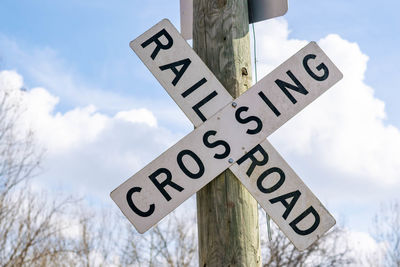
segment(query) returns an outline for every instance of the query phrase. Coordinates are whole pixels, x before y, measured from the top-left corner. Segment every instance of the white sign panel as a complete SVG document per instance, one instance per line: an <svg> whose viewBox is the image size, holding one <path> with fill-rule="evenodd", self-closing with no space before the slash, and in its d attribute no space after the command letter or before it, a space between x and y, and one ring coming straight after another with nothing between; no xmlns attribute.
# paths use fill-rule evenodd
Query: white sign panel
<svg viewBox="0 0 400 267"><path fill-rule="evenodd" d="M216 79L214 75L178 32L168 19L164 19L129 44L131 47L162 85L173 99L181 99L177 103L183 111L192 121L195 126L199 125L233 100L232 96L226 91L221 83Z"/></svg>
<svg viewBox="0 0 400 267"><path fill-rule="evenodd" d="M255 147L248 153L238 160L230 169L241 182L248 190L289 239L299 250L303 250L313 243L327 231L336 224L335 220L322 204L317 198L272 146L269 142L265 141Z"/></svg>
<svg viewBox="0 0 400 267"><path fill-rule="evenodd" d="M269 135L342 78L342 74L317 45L316 43L310 43L242 95L235 101L236 105L229 104L208 120L112 192L111 196L116 203L139 232L143 233L219 174L261 142ZM170 70L174 75L169 78L174 80L178 73Z"/></svg>

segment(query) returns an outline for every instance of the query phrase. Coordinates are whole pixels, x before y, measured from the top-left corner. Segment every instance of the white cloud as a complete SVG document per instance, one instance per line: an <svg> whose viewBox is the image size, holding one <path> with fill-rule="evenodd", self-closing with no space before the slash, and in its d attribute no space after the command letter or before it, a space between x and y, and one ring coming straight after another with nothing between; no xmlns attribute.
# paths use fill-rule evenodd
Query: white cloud
<svg viewBox="0 0 400 267"><path fill-rule="evenodd" d="M309 42L303 40L289 39L289 33L287 20L281 19L274 19L255 24L256 31L257 53L257 61L258 75L259 79L266 75L291 56L308 43Z"/></svg>
<svg viewBox="0 0 400 267"><path fill-rule="evenodd" d="M35 88L26 92L24 98L27 110L24 116L29 127L35 130L37 137L42 145L51 153L62 153L80 145L94 141L98 135L106 126L110 118L97 112L95 106L89 106L82 108L76 108L63 114L59 112L55 113L54 109L58 102L58 98L52 96L49 92L42 88Z"/></svg>
<svg viewBox="0 0 400 267"><path fill-rule="evenodd" d="M297 173L335 217L345 218L347 226L354 230L368 232L374 215L379 208L379 203L384 202L397 197L400 186L400 130L389 123L385 110L385 103L374 95L374 89L367 85L364 79L369 57L363 53L357 43L349 42L334 33L321 38L318 43L343 73L343 79L273 134L269 139ZM287 22L283 19L278 19L256 23L258 67L260 79L309 42L291 38Z"/></svg>
<svg viewBox="0 0 400 267"><path fill-rule="evenodd" d="M385 103L374 96L374 89L365 84L364 79L368 58L360 49L358 45L345 40L334 33L321 39L318 43L344 74L344 79L332 88L274 134L271 140L282 149L299 156L310 155L319 163L336 172L340 172L353 177L381 185L400 185L400 130L386 122ZM287 22L281 19L259 24L256 33L258 37L258 59L262 76L274 68L307 43L306 41L290 39Z"/></svg>
<svg viewBox="0 0 400 267"><path fill-rule="evenodd" d="M124 110L144 108L150 110L165 125L172 126L187 131L192 129L190 122L170 98L166 92L162 93L163 89L153 77L143 64L135 65L138 59L134 54L130 54L131 58L122 61L116 60L111 62L103 63L102 67L96 65L91 71L97 71L94 81L89 83L71 63L62 58L56 50L49 47L25 47L22 40L14 40L0 33L0 48L2 65L9 66L18 70L30 84L34 86L38 84L43 87L51 94L57 97L62 108L72 108L78 106L86 106L94 105L103 111L114 113ZM154 88L154 90L148 90L143 88ZM110 77L116 77L110 82Z"/></svg>
<svg viewBox="0 0 400 267"><path fill-rule="evenodd" d="M377 266L383 266L384 259L385 247L384 243L379 243L374 240L368 233L362 232L346 230L346 234L345 239L341 241L347 242L351 255L356 261L350 266L354 267Z"/></svg>
<svg viewBox="0 0 400 267"><path fill-rule="evenodd" d="M4 92L18 94L19 94L16 88L22 88L23 84L23 80L21 76L19 75L14 71L1 71L0 74L0 87L3 93Z"/></svg>
<svg viewBox="0 0 400 267"><path fill-rule="evenodd" d="M35 133L38 144L46 150L45 158L43 164L44 172L37 180L44 187L62 186L71 191L78 192L87 196L96 196L103 200L108 200L109 192L159 154L178 140L181 134L175 134L157 125L157 120L151 111L143 108L117 112L113 117L99 111L92 105L72 109L65 112L55 112L55 108L60 99L50 94L45 88L35 88L25 91L20 90L23 85L23 77L14 71L1 71L0 76L0 90L9 92L16 95L15 101L24 109L18 125L24 129L32 129Z"/></svg>
<svg viewBox="0 0 400 267"><path fill-rule="evenodd" d="M155 116L149 110L142 108L135 110L135 109L128 111L124 111L118 112L115 117L115 118L124 120L129 122L136 123L144 123L152 127L156 127L157 125L157 120Z"/></svg>
<svg viewBox="0 0 400 267"><path fill-rule="evenodd" d="M23 85L23 78L15 72L0 71L0 88L11 88L23 96L28 111L24 121L37 132L37 137L48 152L44 164L44 172L38 179L44 185L59 185L81 193L109 200L108 193L127 178L179 139L183 133L174 133L162 127L161 121L179 116L178 123L184 123L183 113L161 105L139 105L134 110L131 103L138 104L133 98L126 100L120 96L82 87L71 72L65 71L65 65L55 63L56 67L48 62L55 62L54 56L37 66L41 71L36 73L31 63L32 74L42 79L46 88L34 88L25 92L18 91ZM371 214L371 204L392 196L397 193L400 186L400 130L387 123L384 103L375 97L373 88L365 84L364 79L368 58L355 43L349 42L336 35L329 35L319 41L320 45L344 73L345 78L279 130L271 137L271 141L289 162L293 160L295 169L308 183L316 195L333 203L333 212L365 224L367 214ZM266 74L305 45L307 41L290 39L287 21L281 19L257 23L257 32L259 78ZM76 107L63 112L57 112L55 106L64 98L81 99ZM98 110L93 104L101 103L101 108L109 103L123 103L124 110L117 110L111 115ZM16 46L15 53L23 59L28 58ZM305 178L301 173L309 173Z"/></svg>

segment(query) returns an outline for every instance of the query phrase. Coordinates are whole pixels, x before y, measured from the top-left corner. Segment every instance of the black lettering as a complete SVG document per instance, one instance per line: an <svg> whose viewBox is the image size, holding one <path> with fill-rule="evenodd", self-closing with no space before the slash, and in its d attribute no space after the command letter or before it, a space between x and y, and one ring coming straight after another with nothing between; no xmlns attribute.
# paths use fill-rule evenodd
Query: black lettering
<svg viewBox="0 0 400 267"><path fill-rule="evenodd" d="M218 146L223 146L225 149L223 153L219 154L215 153L214 158L219 159L223 159L230 155L230 150L231 150L229 145L226 141L220 140L215 141L213 142L209 142L208 139L211 136L215 136L217 132L213 130L210 130L205 133L203 137L203 142L206 147L210 148L214 148Z"/></svg>
<svg viewBox="0 0 400 267"><path fill-rule="evenodd" d="M174 74L175 74L175 78L173 79L172 84L175 86L179 81L182 76L191 63L191 59L187 58L185 59L168 64L158 67L163 71L167 69L171 69ZM183 66L179 69L181 70L177 70L176 66Z"/></svg>
<svg viewBox="0 0 400 267"><path fill-rule="evenodd" d="M170 195L166 192L165 187L168 185L180 192L184 190L185 189L173 182L172 181L172 175L170 171L165 168L161 168L157 170L152 174L149 177L153 183L164 197L168 201L172 200L171 199ZM166 176L165 180L160 183L157 179L157 177L163 172Z"/></svg>
<svg viewBox="0 0 400 267"><path fill-rule="evenodd" d="M197 179L201 177L204 173L205 169L203 164L199 157L192 151L190 150L182 150L177 156L177 162L182 171L189 177L193 179ZM187 155L191 157L197 164L199 168L199 170L197 173L193 173L187 169L185 165L183 163L183 156L185 156L186 155Z"/></svg>
<svg viewBox="0 0 400 267"><path fill-rule="evenodd" d="M281 187L285 180L285 174L280 168L274 167L265 171L261 174L257 180L257 186L260 191L264 193L271 193L275 191ZM263 187L262 183L265 178L272 173L278 173L280 177L278 182L273 186L269 188L267 188Z"/></svg>
<svg viewBox="0 0 400 267"><path fill-rule="evenodd" d="M273 204L277 202L281 202L285 207L286 209L282 216L286 220L288 216L299 198L301 194L299 190L297 190L292 192L291 192L281 196L269 200L271 204ZM292 199L289 204L286 200L290 198L292 198Z"/></svg>
<svg viewBox="0 0 400 267"><path fill-rule="evenodd" d="M323 63L320 64L315 68L319 71L323 70L323 72L322 76L319 76L314 73L310 68L308 64L308 61L311 59L315 59L316 57L316 55L312 54L308 54L310 55L305 56L303 60L303 65L308 74L313 78L318 81L323 81L327 79L329 75L329 70L325 64Z"/></svg>
<svg viewBox="0 0 400 267"><path fill-rule="evenodd" d="M287 89L290 89L300 93L307 96L308 92L300 82L293 74L290 70L286 72L290 78L294 81L296 85L291 84L281 80L277 79L275 82L281 89L286 96L290 99L293 104L295 104L297 101L291 94Z"/></svg>
<svg viewBox="0 0 400 267"><path fill-rule="evenodd" d="M211 93L195 105L192 108L195 112L200 118L203 122L207 120L200 110L201 107L209 101L216 96L217 96L217 92L215 91L214 91Z"/></svg>
<svg viewBox="0 0 400 267"><path fill-rule="evenodd" d="M208 81L204 78L202 78L202 79L188 89L184 92L181 94L184 98L186 97L201 86Z"/></svg>
<svg viewBox="0 0 400 267"><path fill-rule="evenodd" d="M268 106L274 113L277 117L281 115L281 113L279 111L272 103L262 91L261 91L258 93L261 98Z"/></svg>
<svg viewBox="0 0 400 267"><path fill-rule="evenodd" d="M239 108L238 108L235 113L235 117L238 122L242 124L245 124L249 122L254 121L257 123L257 127L254 129L249 129L245 132L248 134L253 135L259 133L262 129L262 122L258 117L254 116L250 116L245 118L241 118L240 115L242 112L246 112L249 108L247 106L243 106Z"/></svg>
<svg viewBox="0 0 400 267"><path fill-rule="evenodd" d="M265 150L264 151L263 147L259 144L256 146L251 150L239 159L237 162L239 165L243 163L245 160L250 159L251 159L252 162L250 166L246 172L247 176L250 177L256 166L262 166L268 163L269 157ZM255 159L257 158L253 155L257 152L258 152L262 155L262 159L261 160Z"/></svg>
<svg viewBox="0 0 400 267"><path fill-rule="evenodd" d="M316 210L311 206L296 218L289 224L296 233L300 235L307 235L313 232L319 226L320 222L320 217ZM313 225L309 228L305 230L300 230L297 226L297 224L301 221L307 216L310 214L312 214L314 217L314 221Z"/></svg>
<svg viewBox="0 0 400 267"><path fill-rule="evenodd" d="M126 197L129 207L138 215L142 217L147 217L151 215L154 211L155 209L155 205L153 204L150 205L148 210L147 211L143 211L137 208L135 204L133 203L132 198L133 193L140 192L142 188L138 187L132 187L127 193Z"/></svg>
<svg viewBox="0 0 400 267"><path fill-rule="evenodd" d="M156 46L151 55L151 59L152 57L153 61L161 49L166 50L167 50L172 47L173 43L173 39L172 38L165 29L162 29L162 30L144 42L140 45L144 48L148 46L149 44L153 42L156 43ZM162 44L160 40L160 37L163 36L167 39L168 42L166 44Z"/></svg>

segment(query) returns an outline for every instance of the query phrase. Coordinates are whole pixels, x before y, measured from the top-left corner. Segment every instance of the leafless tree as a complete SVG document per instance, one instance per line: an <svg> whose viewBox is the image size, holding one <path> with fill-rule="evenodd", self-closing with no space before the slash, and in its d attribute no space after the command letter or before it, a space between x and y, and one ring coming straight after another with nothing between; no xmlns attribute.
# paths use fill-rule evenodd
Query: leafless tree
<svg viewBox="0 0 400 267"><path fill-rule="evenodd" d="M0 266L46 266L49 262L54 262L59 255L67 250L67 242L61 238L62 228L66 227L57 220L59 214L62 214L71 202L69 198L59 201L50 201L45 197L31 190L29 184L29 179L38 168L42 153L35 147L33 131L24 130L18 124L21 115L24 111L20 104L23 92L0 87Z"/></svg>
<svg viewBox="0 0 400 267"><path fill-rule="evenodd" d="M120 218L116 215L104 209L100 211L94 208L89 209L88 205L84 208L80 207L80 211L76 214L74 223L75 225L75 235L72 239L73 245L70 247L72 252L64 262L68 262L68 266L83 266L87 267L104 266L118 266L120 255L119 255L122 231L119 230L117 222L120 223Z"/></svg>
<svg viewBox="0 0 400 267"><path fill-rule="evenodd" d="M121 264L124 266L159 266L182 267L197 266L197 231L194 213L191 217L185 216L179 216L172 212L165 220L143 235L138 234L131 225L128 225L128 234L121 252Z"/></svg>
<svg viewBox="0 0 400 267"><path fill-rule="evenodd" d="M0 88L0 217L6 214L7 209L5 203L10 196L10 192L18 185L25 181L32 176L34 170L38 168L41 158L41 154L34 145L34 139L32 131L28 130L24 131L16 125L22 113L23 113L23 109L19 104L22 92L17 92Z"/></svg>
<svg viewBox="0 0 400 267"><path fill-rule="evenodd" d="M128 234L126 235L125 244L120 252L121 258L120 265L126 266L197 266L197 251L196 230L194 217L190 220L185 217L173 214L161 223L143 235L137 233L129 223L128 228ZM264 266L278 267L281 266L287 267L302 266L316 266L320 267L327 266L349 266L354 262L345 238L346 232L340 227L336 227L304 251L298 251L278 228L272 223L272 241L269 241L267 237L263 234L261 239ZM265 223L260 225L264 227Z"/></svg>
<svg viewBox="0 0 400 267"><path fill-rule="evenodd" d="M373 234L378 241L384 243L384 253L383 266L395 266L400 267L400 200L393 200L386 204L382 204L379 212L375 215L374 222Z"/></svg>
<svg viewBox="0 0 400 267"><path fill-rule="evenodd" d="M297 250L289 240L271 220L271 242L266 235L266 231L261 237L261 241L263 260L263 266L267 267L298 267L306 266L321 267L348 266L352 264L354 260L349 252L350 250L344 237L346 232L340 227L336 226L305 250L301 251ZM261 223L259 227L266 228L266 223Z"/></svg>
<svg viewBox="0 0 400 267"><path fill-rule="evenodd" d="M21 120L26 111L22 105L25 91L5 88L5 84L0 84L0 267L17 266L108 266L118 264L118 249L113 249L119 230L113 227L113 217L105 212L100 212L71 197L54 197L35 191L31 189L31 178L38 173L43 153L36 145L34 133L25 126Z"/></svg>
<svg viewBox="0 0 400 267"><path fill-rule="evenodd" d="M1 266L46 266L51 263L57 262L61 255L69 252L67 239L64 238L62 232L69 226L67 222L60 221L59 217L70 203L66 202L58 203L52 202L43 197L39 197L37 194L30 191L24 192L20 190L13 203L7 202L10 212L0 222L0 258Z"/></svg>
<svg viewBox="0 0 400 267"><path fill-rule="evenodd" d="M130 224L125 228L121 229L120 225L128 224L125 219L105 211L101 212L89 207L81 208L83 203L69 198L53 201L49 198L31 190L29 184L29 179L38 169L42 154L35 146L33 133L18 126L19 117L24 111L19 105L19 97L23 92L15 93L0 88L0 266L83 266L87 267L102 266L169 266L188 267L197 265L197 229L194 214L173 213L144 235L139 235ZM301 252L297 251L284 235L274 226L272 242L262 239L265 266L344 266L351 263L347 248L339 239L343 234L339 227L327 234L305 251ZM393 249L398 249L399 235L388 237L384 231L381 236L392 241ZM391 228L399 233L399 214L397 205L397 217L392 217ZM394 252L393 256L398 258L399 254Z"/></svg>

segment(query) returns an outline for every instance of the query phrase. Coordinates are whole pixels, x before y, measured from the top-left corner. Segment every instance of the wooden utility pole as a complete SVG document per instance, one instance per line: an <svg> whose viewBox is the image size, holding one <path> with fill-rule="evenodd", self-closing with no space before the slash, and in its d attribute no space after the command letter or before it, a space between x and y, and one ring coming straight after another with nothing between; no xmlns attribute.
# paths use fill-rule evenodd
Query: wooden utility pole
<svg viewBox="0 0 400 267"><path fill-rule="evenodd" d="M239 266L248 267L261 266L258 216L257 203L230 170L228 169L197 193L197 209L199 244L199 267L212 267ZM251 69L248 10L247 0L194 0L193 29L193 48L232 96L236 98L250 87L252 82Z"/></svg>

